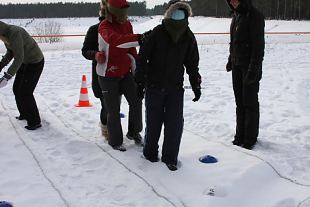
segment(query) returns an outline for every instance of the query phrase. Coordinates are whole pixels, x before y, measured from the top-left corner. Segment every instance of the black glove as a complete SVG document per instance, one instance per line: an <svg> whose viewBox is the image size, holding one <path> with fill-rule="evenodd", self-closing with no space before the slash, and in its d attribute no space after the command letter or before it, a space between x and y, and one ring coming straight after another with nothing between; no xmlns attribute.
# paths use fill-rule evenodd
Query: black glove
<svg viewBox="0 0 310 207"><path fill-rule="evenodd" d="M2 61L0 61L0 73L4 67L5 67Z"/></svg>
<svg viewBox="0 0 310 207"><path fill-rule="evenodd" d="M10 79L12 78L12 75L9 74L5 72L4 73L3 77L0 78L0 88L5 87Z"/></svg>
<svg viewBox="0 0 310 207"><path fill-rule="evenodd" d="M144 33L139 35L138 41L140 46L143 45L148 38L152 31L153 30L148 30L150 31L144 32Z"/></svg>
<svg viewBox="0 0 310 207"><path fill-rule="evenodd" d="M246 75L244 80L244 84L249 85L257 82L260 81L262 75L262 71L261 66L256 66L250 65L249 69Z"/></svg>
<svg viewBox="0 0 310 207"><path fill-rule="evenodd" d="M137 83L137 96L142 99L144 98L145 90L144 84L142 83Z"/></svg>
<svg viewBox="0 0 310 207"><path fill-rule="evenodd" d="M226 71L229 72L232 70L232 63L230 58L229 58L227 63L226 66Z"/></svg>
<svg viewBox="0 0 310 207"><path fill-rule="evenodd" d="M193 90L195 97L192 101L195 102L199 100L201 96L201 89L199 88L195 88L197 89L193 89Z"/></svg>
<svg viewBox="0 0 310 207"><path fill-rule="evenodd" d="M5 80L10 80L13 76L10 74L6 72L4 72L3 78L7 79Z"/></svg>
<svg viewBox="0 0 310 207"><path fill-rule="evenodd" d="M198 71L196 75L190 75L189 80L193 91L195 95L195 97L192 101L196 102L197 101L200 99L201 93L201 77L199 73L198 74Z"/></svg>

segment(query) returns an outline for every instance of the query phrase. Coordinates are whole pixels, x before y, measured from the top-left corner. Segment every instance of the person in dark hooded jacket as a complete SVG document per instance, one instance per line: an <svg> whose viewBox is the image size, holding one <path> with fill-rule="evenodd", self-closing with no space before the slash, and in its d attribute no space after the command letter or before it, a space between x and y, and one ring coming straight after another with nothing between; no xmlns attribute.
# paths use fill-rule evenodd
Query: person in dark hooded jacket
<svg viewBox="0 0 310 207"><path fill-rule="evenodd" d="M100 22L104 20L105 12L105 1L101 1L100 4L99 19L99 23L93 25L89 28L85 37L82 49L82 54L86 59L91 60L92 60L92 89L95 96L95 97L100 99L101 105L100 119L101 125L100 124L102 135L107 139L108 139L107 118L107 113L104 104L103 96L102 91L100 87L98 78L99 78L96 72L96 68L97 62L98 60L102 64L105 60L105 56L102 51L101 53L99 50L98 37L98 30Z"/></svg>
<svg viewBox="0 0 310 207"><path fill-rule="evenodd" d="M33 94L44 67L44 55L34 39L29 34L26 30L21 27L7 24L1 21L0 22L0 39L4 42L7 49L6 53L0 62L0 71L14 59L2 78L0 78L0 88L4 87L11 78L16 75L13 85L13 91L15 96L16 104L20 114L17 118L19 120L26 120L27 124L26 129L30 130L34 130L41 127L41 120L35 99Z"/></svg>
<svg viewBox="0 0 310 207"><path fill-rule="evenodd" d="M226 67L227 72L232 71L233 88L235 97L236 106L236 133L233 142L234 145L242 146L247 149L252 149L256 143L259 131L259 103L258 99L259 85L262 75L262 65L264 54L265 41L264 40L264 30L265 24L264 17L252 4L251 0L226 0L233 12L233 16L230 29L230 53Z"/></svg>
<svg viewBox="0 0 310 207"><path fill-rule="evenodd" d="M151 162L155 162L159 161L158 154L158 142L160 137L162 125L164 124L164 140L161 159L171 171L177 170L178 155L183 129L183 113L184 93L183 84L185 67L195 96L194 101L198 101L201 95L200 82L201 84L201 77L199 73L199 54L196 40L193 33L188 26L188 17L192 15L192 10L188 3L181 1L169 1L162 24L155 27L144 44L140 49L137 60L137 67L135 73L135 79L138 84L138 94L143 98L145 90L146 124L145 139L143 153L145 158Z"/></svg>

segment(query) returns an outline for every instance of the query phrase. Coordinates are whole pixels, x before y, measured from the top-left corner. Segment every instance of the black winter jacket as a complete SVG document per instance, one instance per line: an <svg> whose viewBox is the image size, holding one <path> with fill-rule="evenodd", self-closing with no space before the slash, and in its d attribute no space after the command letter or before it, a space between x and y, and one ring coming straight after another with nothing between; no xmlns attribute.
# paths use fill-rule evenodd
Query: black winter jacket
<svg viewBox="0 0 310 207"><path fill-rule="evenodd" d="M236 10L230 4L230 0L226 1L233 11L234 11L230 29L230 49L229 64L236 65L240 65L248 67L248 70L257 70L261 69L261 67L264 55L264 49L265 45L264 36L264 30L265 24L264 17L257 9L252 6L251 0L240 0L240 4Z"/></svg>
<svg viewBox="0 0 310 207"><path fill-rule="evenodd" d="M168 33L163 24L161 24L155 27L145 43L140 48L136 64L135 78L138 83L146 83L146 87L154 87L169 90L183 88L184 73L185 67L190 80L192 88L200 88L200 75L198 71L199 57L198 49L196 40L192 31L188 28L177 43L174 43Z"/></svg>
<svg viewBox="0 0 310 207"><path fill-rule="evenodd" d="M98 50L98 28L100 23L94 25L89 28L85 37L82 49L82 54L86 59L91 60L92 60L92 89L94 93L95 97L99 98L103 97L101 88L100 87L98 80L98 76L96 72L96 67L97 63L95 59L95 55Z"/></svg>

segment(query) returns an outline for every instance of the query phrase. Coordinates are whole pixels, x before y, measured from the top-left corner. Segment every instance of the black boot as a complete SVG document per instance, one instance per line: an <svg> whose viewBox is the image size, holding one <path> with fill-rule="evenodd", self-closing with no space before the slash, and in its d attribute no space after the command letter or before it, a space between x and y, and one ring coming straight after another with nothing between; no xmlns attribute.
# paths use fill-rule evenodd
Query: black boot
<svg viewBox="0 0 310 207"><path fill-rule="evenodd" d="M134 140L137 145L142 145L142 139L141 135L137 132L128 132L126 135L127 138L131 140Z"/></svg>
<svg viewBox="0 0 310 207"><path fill-rule="evenodd" d="M169 170L174 171L175 171L179 168L177 168L177 164L171 163L171 161L166 161L168 160L161 158L163 159L161 159L163 163L165 163Z"/></svg>
<svg viewBox="0 0 310 207"><path fill-rule="evenodd" d="M20 115L21 116L14 117L18 120L26 120L25 117L24 117Z"/></svg>
<svg viewBox="0 0 310 207"><path fill-rule="evenodd" d="M243 148L250 150L252 150L255 146L256 143L245 143L243 146Z"/></svg>
<svg viewBox="0 0 310 207"><path fill-rule="evenodd" d="M143 153L144 158L149 161L152 162L158 162L159 160L158 156L148 156Z"/></svg>
<svg viewBox="0 0 310 207"><path fill-rule="evenodd" d="M239 139L235 139L232 141L233 145L242 146L243 145L243 141Z"/></svg>
<svg viewBox="0 0 310 207"><path fill-rule="evenodd" d="M122 152L126 151L126 149L123 145L120 145L112 147L114 150L118 150Z"/></svg>
<svg viewBox="0 0 310 207"><path fill-rule="evenodd" d="M176 171L178 169L177 166L178 165L166 163L166 165L170 171Z"/></svg>
<svg viewBox="0 0 310 207"><path fill-rule="evenodd" d="M26 129L31 130L35 130L43 126L39 123L40 124L33 125L29 125L25 126Z"/></svg>

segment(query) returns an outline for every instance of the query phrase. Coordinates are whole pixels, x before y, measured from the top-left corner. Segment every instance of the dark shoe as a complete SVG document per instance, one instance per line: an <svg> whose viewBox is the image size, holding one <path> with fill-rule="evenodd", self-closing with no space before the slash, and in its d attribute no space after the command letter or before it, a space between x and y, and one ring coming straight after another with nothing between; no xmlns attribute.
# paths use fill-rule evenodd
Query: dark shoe
<svg viewBox="0 0 310 207"><path fill-rule="evenodd" d="M170 171L176 171L178 169L177 166L178 165L166 163L166 165Z"/></svg>
<svg viewBox="0 0 310 207"><path fill-rule="evenodd" d="M30 125L25 126L26 129L31 130L35 130L43 126L40 124L35 124L37 125L29 126Z"/></svg>
<svg viewBox="0 0 310 207"><path fill-rule="evenodd" d="M243 148L250 150L252 150L254 147L256 143L250 144L247 143L243 145Z"/></svg>
<svg viewBox="0 0 310 207"><path fill-rule="evenodd" d="M20 115L21 116L14 117L18 120L26 120L25 117L24 117Z"/></svg>
<svg viewBox="0 0 310 207"><path fill-rule="evenodd" d="M158 162L159 160L158 156L147 156L143 155L145 159L151 162Z"/></svg>
<svg viewBox="0 0 310 207"><path fill-rule="evenodd" d="M127 138L131 140L134 140L136 144L142 144L142 138L140 134L136 132L128 132L126 135Z"/></svg>
<svg viewBox="0 0 310 207"><path fill-rule="evenodd" d="M118 150L122 152L126 151L126 149L123 145L120 145L112 147L114 150Z"/></svg>
<svg viewBox="0 0 310 207"><path fill-rule="evenodd" d="M170 162L172 161L168 161L162 158L161 160L164 164L165 163L169 170L174 171L175 171L179 168L177 168L177 164L174 164Z"/></svg>
<svg viewBox="0 0 310 207"><path fill-rule="evenodd" d="M236 139L232 141L233 145L242 146L243 145L243 141L239 140L240 139Z"/></svg>

